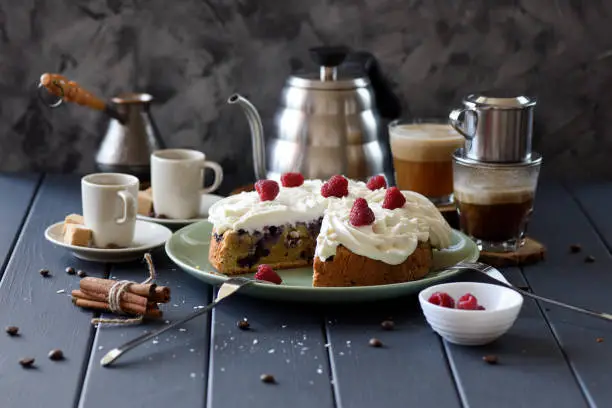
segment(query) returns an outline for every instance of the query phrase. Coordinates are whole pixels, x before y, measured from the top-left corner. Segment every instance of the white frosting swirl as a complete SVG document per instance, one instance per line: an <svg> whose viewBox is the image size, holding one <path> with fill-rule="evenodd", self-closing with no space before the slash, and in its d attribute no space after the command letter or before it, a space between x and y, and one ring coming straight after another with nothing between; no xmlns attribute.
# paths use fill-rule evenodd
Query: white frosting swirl
<svg viewBox="0 0 612 408"><path fill-rule="evenodd" d="M271 201L261 201L257 192L246 192L225 198L213 204L209 210L209 220L214 226L217 233L221 234L228 230L244 230L250 233L262 230L265 226L294 225L299 222L312 222L324 216L321 231L317 241L315 255L324 260L335 254L339 244L357 254L395 265L404 262L415 250L419 241L424 242L429 240L434 247L443 248L450 246L451 229L436 207L425 197L417 193L406 191L402 192L406 198L406 203L402 208L391 210L382 208L386 188L370 191L364 182L349 180L349 196L340 198L334 197L325 198L320 193L323 182L319 180L306 180L302 186L287 188L281 186L277 197ZM374 213L376 219L373 225L360 227L350 225L349 216L354 200L358 197L364 198Z"/></svg>

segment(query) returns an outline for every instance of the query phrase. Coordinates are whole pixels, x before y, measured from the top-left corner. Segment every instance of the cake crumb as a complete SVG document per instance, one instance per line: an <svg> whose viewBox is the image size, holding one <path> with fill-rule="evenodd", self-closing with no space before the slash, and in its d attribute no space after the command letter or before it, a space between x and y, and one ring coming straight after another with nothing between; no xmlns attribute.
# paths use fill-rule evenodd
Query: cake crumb
<svg viewBox="0 0 612 408"><path fill-rule="evenodd" d="M269 349L268 352L268 354L272 354L275 353L275 349Z"/></svg>
<svg viewBox="0 0 612 408"><path fill-rule="evenodd" d="M55 292L58 294L66 293L65 292L65 290L63 289L61 289Z"/></svg>
<svg viewBox="0 0 612 408"><path fill-rule="evenodd" d="M193 371L190 375L190 377L195 379L196 377L196 373L193 373Z"/></svg>
<svg viewBox="0 0 612 408"><path fill-rule="evenodd" d="M253 345L259 344L258 343L258 339L254 339L253 341Z"/></svg>
<svg viewBox="0 0 612 408"><path fill-rule="evenodd" d="M604 340L605 339L601 337L597 337L599 338L596 338L596 342L598 343L602 343Z"/></svg>

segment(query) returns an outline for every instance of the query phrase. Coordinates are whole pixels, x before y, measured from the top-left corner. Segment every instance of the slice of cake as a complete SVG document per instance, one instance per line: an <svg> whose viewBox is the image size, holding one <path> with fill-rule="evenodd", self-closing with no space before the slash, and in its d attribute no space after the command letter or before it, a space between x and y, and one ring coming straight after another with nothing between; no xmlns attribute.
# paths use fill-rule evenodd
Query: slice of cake
<svg viewBox="0 0 612 408"><path fill-rule="evenodd" d="M209 260L218 271L227 274L237 274L255 271L260 264L269 264L276 268L288 268L304 266L312 262L325 205L325 200L320 194L322 183L318 180L308 180L297 186L279 186L275 181L265 180L257 183L259 191L242 193L222 199L211 206L209 213L209 221L214 225L209 252Z"/></svg>
<svg viewBox="0 0 612 408"><path fill-rule="evenodd" d="M451 229L435 206L423 196L415 193L400 192L396 187L383 190L377 190L353 201L343 200L331 203L326 212L318 238L314 262L313 286L323 287L342 286L370 286L405 282L420 279L430 272L433 260L432 247L443 248L450 245Z"/></svg>

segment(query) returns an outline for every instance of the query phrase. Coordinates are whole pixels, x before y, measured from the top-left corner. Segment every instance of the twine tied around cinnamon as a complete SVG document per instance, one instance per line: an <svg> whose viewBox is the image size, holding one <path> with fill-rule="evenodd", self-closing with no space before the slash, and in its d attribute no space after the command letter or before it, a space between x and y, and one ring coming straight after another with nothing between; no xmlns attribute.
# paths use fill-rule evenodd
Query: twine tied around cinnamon
<svg viewBox="0 0 612 408"><path fill-rule="evenodd" d="M136 284L136 282L127 280L121 280L113 284L110 289L108 295L108 304L111 312L119 314L127 314L121 307L121 295L128 290L131 285ZM144 314L133 318L93 318L90 322L94 325L119 325L140 324L144 318ZM154 265L153 264L151 255L147 252L144 256L149 272L149 277L140 284L145 284L154 283L157 277Z"/></svg>

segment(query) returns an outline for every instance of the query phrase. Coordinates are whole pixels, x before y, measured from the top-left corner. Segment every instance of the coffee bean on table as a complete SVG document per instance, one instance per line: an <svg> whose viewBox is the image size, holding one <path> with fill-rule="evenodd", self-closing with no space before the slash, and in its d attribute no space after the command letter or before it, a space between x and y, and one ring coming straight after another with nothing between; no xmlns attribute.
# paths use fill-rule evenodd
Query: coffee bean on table
<svg viewBox="0 0 612 408"><path fill-rule="evenodd" d="M601 337L597 337L599 338L596 338L596 342L598 343L602 343L604 340L605 339Z"/></svg>
<svg viewBox="0 0 612 408"><path fill-rule="evenodd" d="M381 323L381 325L382 329L387 330L393 330L394 328L394 322L390 320L386 320Z"/></svg>
<svg viewBox="0 0 612 408"><path fill-rule="evenodd" d="M55 350L51 350L48 355L49 359L56 361L62 360L64 357L63 352L59 349L53 349Z"/></svg>
<svg viewBox="0 0 612 408"><path fill-rule="evenodd" d="M486 355L482 357L483 361L491 365L497 364L498 362L498 357L494 355Z"/></svg>
<svg viewBox="0 0 612 408"><path fill-rule="evenodd" d="M237 322L237 327L242 330L246 330L250 328L250 324L249 324L248 320L244 319Z"/></svg>
<svg viewBox="0 0 612 408"><path fill-rule="evenodd" d="M263 374L260 376L260 380L265 383L275 383L275 379L273 375L269 374Z"/></svg>
<svg viewBox="0 0 612 408"><path fill-rule="evenodd" d="M582 249L580 244L571 244L569 248L571 253L579 253L581 250Z"/></svg>
<svg viewBox="0 0 612 408"><path fill-rule="evenodd" d="M77 273L78 276L82 278L87 276L87 275L83 270L79 270Z"/></svg>
<svg viewBox="0 0 612 408"><path fill-rule="evenodd" d="M7 334L8 334L11 336L15 336L19 334L19 328L15 326L7 326L5 330Z"/></svg>
<svg viewBox="0 0 612 408"><path fill-rule="evenodd" d="M32 368L35 361L35 360L36 359L32 358L27 357L29 358L24 358L19 361L19 363L22 367L27 368Z"/></svg>
<svg viewBox="0 0 612 408"><path fill-rule="evenodd" d="M49 275L49 270L47 269L40 269L39 274L40 272L40 275L44 277L48 277Z"/></svg>
<svg viewBox="0 0 612 408"><path fill-rule="evenodd" d="M67 274L72 275L74 275L76 273L74 268L70 267L67 267L65 270Z"/></svg>
<svg viewBox="0 0 612 408"><path fill-rule="evenodd" d="M595 262L595 260L594 256L590 255L586 257L585 256L584 262L587 263L591 263Z"/></svg>
<svg viewBox="0 0 612 408"><path fill-rule="evenodd" d="M369 340L369 345L373 347L382 347L383 344L382 343L379 339L373 338Z"/></svg>

